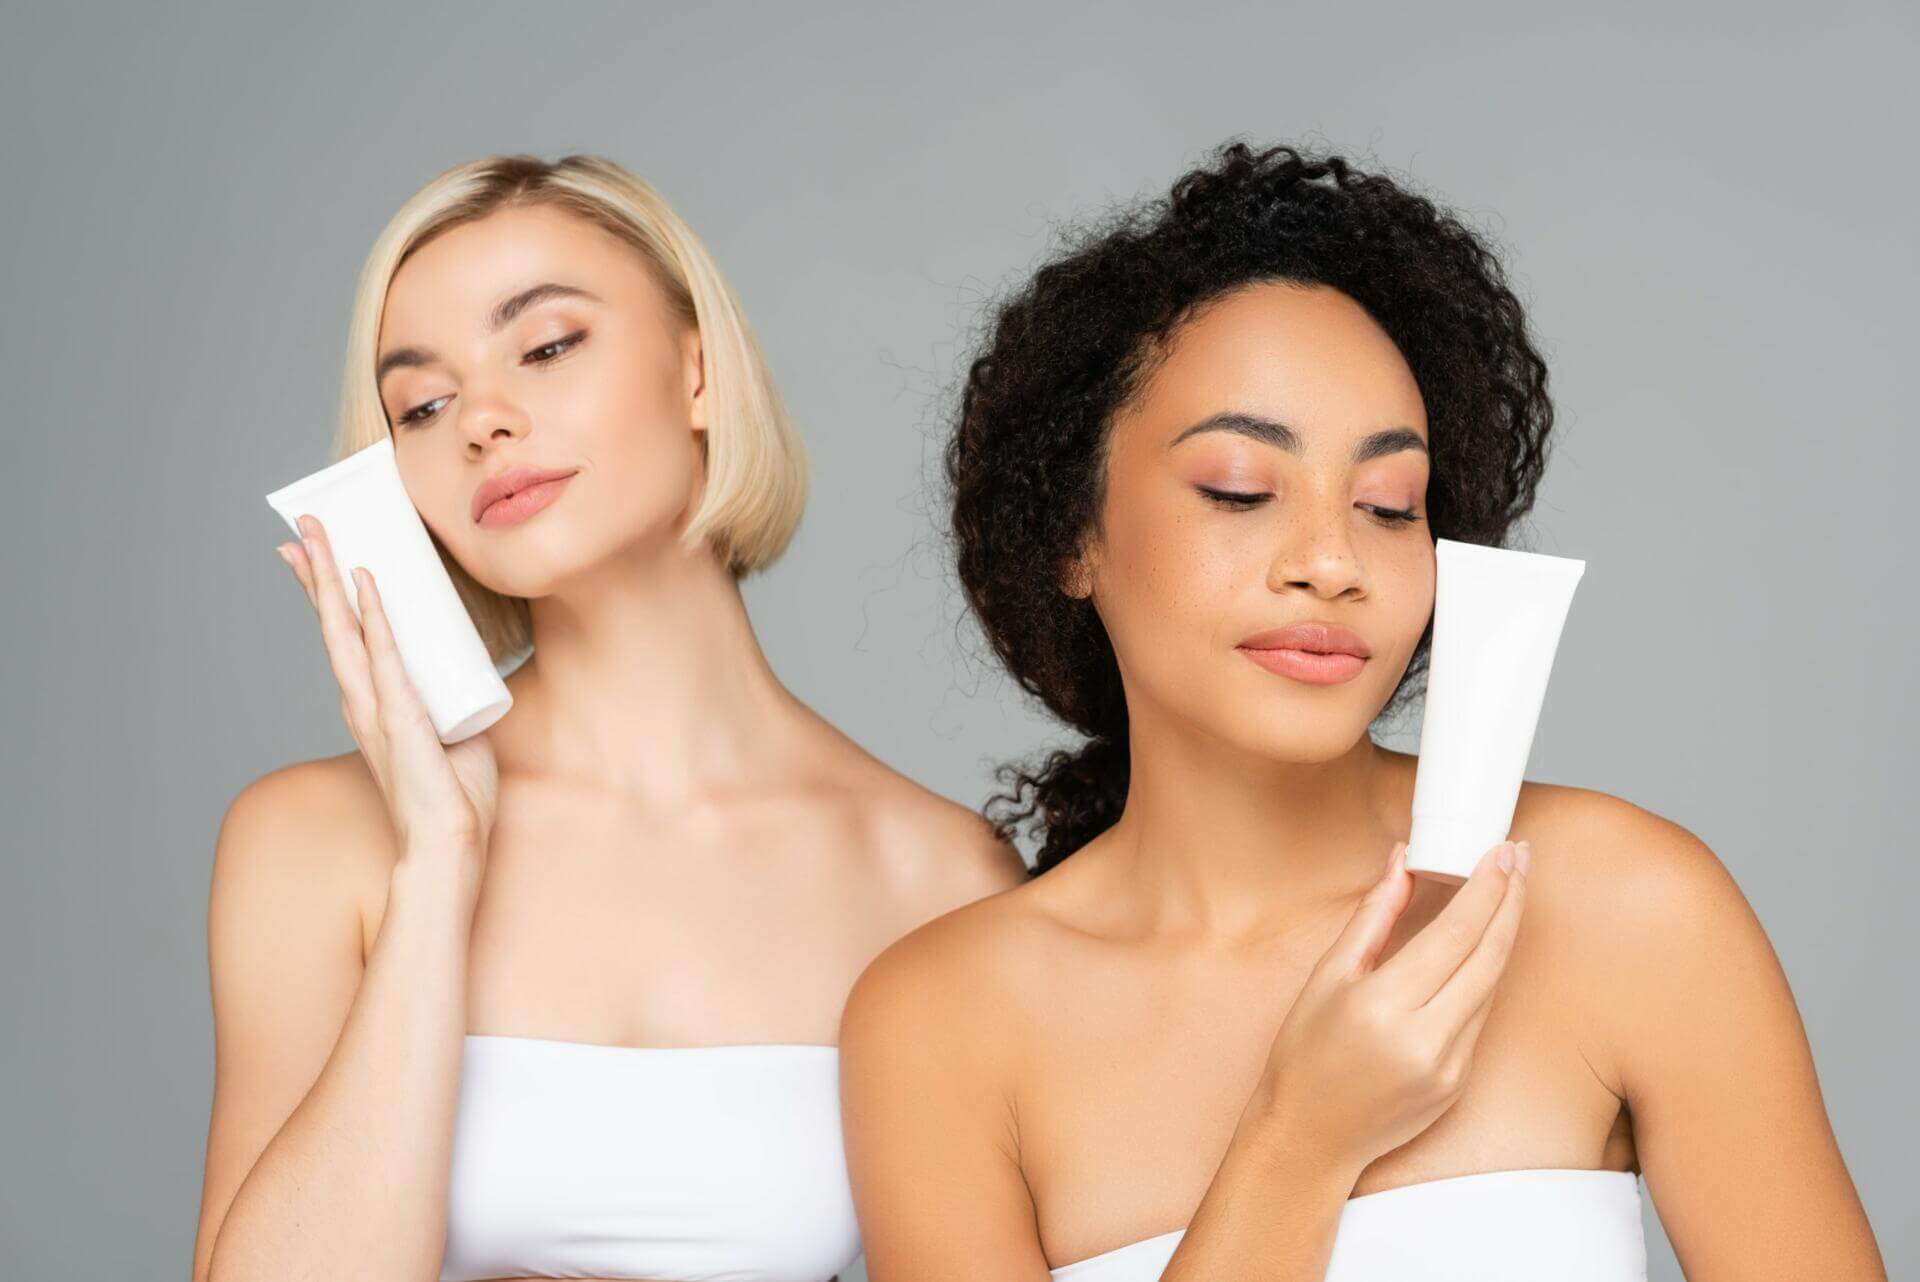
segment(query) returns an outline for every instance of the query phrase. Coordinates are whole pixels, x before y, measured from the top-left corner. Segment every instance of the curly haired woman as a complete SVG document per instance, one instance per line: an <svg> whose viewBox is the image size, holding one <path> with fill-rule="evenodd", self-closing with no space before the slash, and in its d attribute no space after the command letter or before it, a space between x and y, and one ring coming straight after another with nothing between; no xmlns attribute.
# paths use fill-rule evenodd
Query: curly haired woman
<svg viewBox="0 0 1920 1282"><path fill-rule="evenodd" d="M881 954L855 985L840 1030L848 1160L873 1282L1285 1279L1612 1282L1645 1277L1640 1176L1691 1278L1884 1278L1884 1267L1828 1123L1799 1014L1766 935L1718 857L1685 829L1620 798L1576 787L1524 784L1510 831L1463 885L1410 876L1403 865L1416 758L1377 746L1369 728L1415 695L1429 647L1437 537L1500 547L1535 500L1552 422L1545 367L1499 263L1469 228L1402 184L1331 157L1233 144L1174 184L1169 197L1089 232L1004 303L971 369L948 454L960 580L986 637L1018 683L1086 738L1013 779L997 810L1005 833L1029 823L1040 843L1036 877L920 926Z"/></svg>

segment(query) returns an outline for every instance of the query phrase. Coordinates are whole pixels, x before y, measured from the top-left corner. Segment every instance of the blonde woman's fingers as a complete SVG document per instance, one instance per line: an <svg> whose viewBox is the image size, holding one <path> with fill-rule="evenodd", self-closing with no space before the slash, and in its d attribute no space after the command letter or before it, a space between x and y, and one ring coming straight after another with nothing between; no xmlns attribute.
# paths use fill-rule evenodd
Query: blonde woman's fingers
<svg viewBox="0 0 1920 1282"><path fill-rule="evenodd" d="M406 674L378 588L370 571L364 567L355 567L353 573L359 588L363 631L371 678L377 694L382 725L390 740L424 733L439 743L429 715Z"/></svg>
<svg viewBox="0 0 1920 1282"><path fill-rule="evenodd" d="M308 578L332 670L349 706L349 723L357 728L377 724L379 712L377 694L372 682L361 625L349 604L323 528L317 518L302 516L299 521L306 543Z"/></svg>
<svg viewBox="0 0 1920 1282"><path fill-rule="evenodd" d="M283 560L287 564L301 589L317 614L318 606L311 580L311 567L302 545L297 542L280 545L279 550Z"/></svg>

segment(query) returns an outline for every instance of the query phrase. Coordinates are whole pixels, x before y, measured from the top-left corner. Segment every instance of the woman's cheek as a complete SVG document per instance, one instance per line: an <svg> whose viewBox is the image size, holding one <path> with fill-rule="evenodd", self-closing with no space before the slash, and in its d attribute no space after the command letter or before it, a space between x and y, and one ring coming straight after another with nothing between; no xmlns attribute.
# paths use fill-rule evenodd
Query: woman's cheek
<svg viewBox="0 0 1920 1282"><path fill-rule="evenodd" d="M1401 629L1404 635L1404 649L1410 655L1431 616L1434 599L1435 584L1431 566L1411 568L1394 586L1396 599L1405 603Z"/></svg>

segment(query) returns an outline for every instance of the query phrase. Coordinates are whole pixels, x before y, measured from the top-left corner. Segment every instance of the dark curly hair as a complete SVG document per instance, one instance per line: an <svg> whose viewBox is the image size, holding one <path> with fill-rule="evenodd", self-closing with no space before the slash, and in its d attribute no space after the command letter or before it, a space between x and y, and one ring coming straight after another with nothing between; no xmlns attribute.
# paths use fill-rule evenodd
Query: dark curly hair
<svg viewBox="0 0 1920 1282"><path fill-rule="evenodd" d="M1036 876L1114 824L1125 802L1130 767L1126 705L1113 648L1091 603L1065 595L1061 576L1097 519L1103 493L1107 432L1114 413L1141 389L1180 325L1202 304L1255 281L1328 285L1357 300L1394 341L1417 381L1430 421L1428 523L1431 536L1498 547L1534 502L1553 418L1545 366L1501 266L1479 237L1425 197L1382 175L1359 172L1341 157L1230 141L1174 183L1167 195L1078 234L999 308L968 374L945 460L960 583L994 651L1020 686L1087 738L1078 749L1053 751L1032 766L1001 766L1002 791L983 808L1003 838L1029 827L1039 839ZM1402 706L1425 671L1431 640L1430 623L1382 716Z"/></svg>

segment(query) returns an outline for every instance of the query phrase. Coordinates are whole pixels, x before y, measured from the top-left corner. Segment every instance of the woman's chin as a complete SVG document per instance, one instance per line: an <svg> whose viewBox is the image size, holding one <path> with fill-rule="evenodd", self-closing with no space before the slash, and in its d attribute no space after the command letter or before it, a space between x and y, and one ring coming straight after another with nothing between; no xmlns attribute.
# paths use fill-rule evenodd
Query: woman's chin
<svg viewBox="0 0 1920 1282"><path fill-rule="evenodd" d="M1239 709L1228 723L1216 723L1214 736L1256 761L1292 765L1315 765L1335 762L1350 753L1367 732L1367 721L1329 708L1305 709L1296 707L1276 710L1272 714L1253 721L1248 715L1258 709Z"/></svg>
<svg viewBox="0 0 1920 1282"><path fill-rule="evenodd" d="M474 580L490 591L504 596L535 599L551 595L580 573L582 567L555 564L545 558L516 558L513 564L503 565L497 561L485 567L485 574L473 574Z"/></svg>
<svg viewBox="0 0 1920 1282"><path fill-rule="evenodd" d="M586 540L554 530L537 532L529 527L513 546L489 547L486 559L468 570L477 581L498 594L532 599L548 596L613 569L613 562L623 554L617 546L608 546L598 538Z"/></svg>

